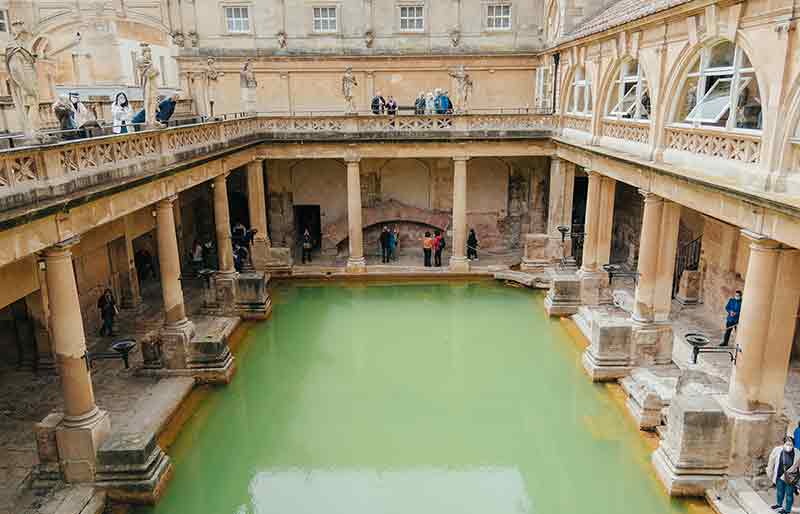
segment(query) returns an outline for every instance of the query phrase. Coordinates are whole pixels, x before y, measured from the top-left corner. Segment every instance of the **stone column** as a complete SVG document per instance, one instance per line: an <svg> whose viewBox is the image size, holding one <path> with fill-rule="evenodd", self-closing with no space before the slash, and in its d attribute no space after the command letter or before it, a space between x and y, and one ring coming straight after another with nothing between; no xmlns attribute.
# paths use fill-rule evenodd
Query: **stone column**
<svg viewBox="0 0 800 514"><path fill-rule="evenodd" d="M452 215L453 222L452 249L450 263L450 270L456 272L465 272L469 271L469 262L466 257L467 223L466 219L467 197L467 164L469 157L461 156L453 157L454 171L453 194L453 211Z"/></svg>
<svg viewBox="0 0 800 514"><path fill-rule="evenodd" d="M219 264L219 272L222 274L235 274L235 269L234 264L229 212L227 188L226 180L228 173L216 176L213 180L213 198L215 222L217 248Z"/></svg>
<svg viewBox="0 0 800 514"><path fill-rule="evenodd" d="M572 247L569 234L562 243L562 235L558 230L558 226L567 226L571 231L572 225L572 213L575 165L558 157L551 157L548 211L548 225L547 232L549 237L547 254L550 259L556 262L567 256L571 255Z"/></svg>
<svg viewBox="0 0 800 514"><path fill-rule="evenodd" d="M593 171L589 171L589 184L588 188L584 242L581 269L579 273L581 281L581 299L584 304L592 306L607 302L605 291L608 285L608 275L601 267L609 262L613 221L615 180L601 175Z"/></svg>
<svg viewBox="0 0 800 514"><path fill-rule="evenodd" d="M263 159L257 159L247 165L247 179L248 201L251 228L257 231L252 244L251 255L253 267L257 270L266 270L270 259L270 243L267 226L267 215L263 169Z"/></svg>
<svg viewBox="0 0 800 514"><path fill-rule="evenodd" d="M26 305L33 324L36 347L36 353L35 368L38 373L44 373L48 374L56 372L56 364L50 326L50 314L45 271L39 269L40 282L40 289L26 296Z"/></svg>
<svg viewBox="0 0 800 514"><path fill-rule="evenodd" d="M778 243L759 235L742 231L750 241L750 253L746 275L740 319L736 337L736 344L741 350L731 377L728 403L735 410L746 413L771 412L780 412L783 404L784 389L795 326L795 319L800 298L800 254L797 250L784 248Z"/></svg>
<svg viewBox="0 0 800 514"><path fill-rule="evenodd" d="M156 203L157 237L160 271L160 277L165 315L165 324L161 332L161 354L151 352L147 353L146 365L152 367L164 366L170 369L186 369L189 356L189 345L194 333L194 325L187 319L180 277L180 258L178 248L173 204L177 199L177 194Z"/></svg>
<svg viewBox="0 0 800 514"><path fill-rule="evenodd" d="M651 193L643 192L644 198L644 211L638 262L638 279L635 294L633 316L634 326L632 331L633 345L632 364L637 366L669 363L672 359L672 347L673 335L669 319L680 216L680 206Z"/></svg>
<svg viewBox="0 0 800 514"><path fill-rule="evenodd" d="M44 252L54 348L64 397L64 414L56 433L57 442L64 475L68 482L85 482L94 480L97 450L110 432L110 421L106 412L99 409L95 402L90 369L87 361L85 336L73 266L71 247L79 241L75 238L58 244Z"/></svg>
<svg viewBox="0 0 800 514"><path fill-rule="evenodd" d="M363 238L361 192L360 179L360 157L349 156L345 159L347 168L348 219L349 237L349 256L346 268L348 272L366 272L366 262L363 251Z"/></svg>
<svg viewBox="0 0 800 514"><path fill-rule="evenodd" d="M122 285L122 293L121 303L122 307L131 309L136 308L142 305L141 293L139 284L138 273L135 266L132 230L131 223L133 219L129 216L124 217L125 235L125 252L127 261L125 264L126 272L121 274L121 278L124 282Z"/></svg>

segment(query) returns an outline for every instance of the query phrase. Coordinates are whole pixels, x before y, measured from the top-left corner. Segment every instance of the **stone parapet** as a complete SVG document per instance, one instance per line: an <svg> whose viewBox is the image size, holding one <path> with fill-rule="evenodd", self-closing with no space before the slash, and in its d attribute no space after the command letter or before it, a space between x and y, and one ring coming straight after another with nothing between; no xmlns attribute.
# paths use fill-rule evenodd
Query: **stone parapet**
<svg viewBox="0 0 800 514"><path fill-rule="evenodd" d="M125 503L146 504L153 504L157 502L172 474L172 466L169 458L157 444L157 437L155 433L138 432L140 433L115 433L103 444L98 453L98 468L96 485L106 491L109 498Z"/></svg>
<svg viewBox="0 0 800 514"><path fill-rule="evenodd" d="M525 242L524 252L520 269L523 271L527 271L535 273L543 273L549 267L553 260L548 254L548 245L551 238L546 234L527 234L524 236Z"/></svg>
<svg viewBox="0 0 800 514"><path fill-rule="evenodd" d="M555 272L550 272L551 286L544 301L545 310L548 316L567 316L574 315L578 310L581 304L580 295L580 281L576 274L572 273L566 274Z"/></svg>
<svg viewBox="0 0 800 514"><path fill-rule="evenodd" d="M590 323L590 344L584 353L582 360L584 368L593 381L605 381L616 380L629 374L633 365L631 358L631 325L628 320L596 317Z"/></svg>

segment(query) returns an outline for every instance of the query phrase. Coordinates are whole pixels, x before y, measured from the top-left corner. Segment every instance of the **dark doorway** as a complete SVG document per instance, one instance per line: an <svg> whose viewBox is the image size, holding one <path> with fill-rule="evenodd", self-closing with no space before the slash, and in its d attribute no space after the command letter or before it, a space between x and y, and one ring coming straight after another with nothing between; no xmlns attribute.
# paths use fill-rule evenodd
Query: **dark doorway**
<svg viewBox="0 0 800 514"><path fill-rule="evenodd" d="M35 365L36 347L33 323L29 315L25 299L23 298L0 310L0 361L5 365L13 365L19 368L32 369Z"/></svg>
<svg viewBox="0 0 800 514"><path fill-rule="evenodd" d="M296 232L296 239L299 247L302 242L303 234L306 228L309 230L312 239L313 249L318 250L321 246L321 218L319 205L294 205L294 213Z"/></svg>
<svg viewBox="0 0 800 514"><path fill-rule="evenodd" d="M583 241L584 241L585 229L586 205L588 193L588 176L583 175L575 176L573 195L572 224L571 238L572 248L572 255L579 267L582 263Z"/></svg>

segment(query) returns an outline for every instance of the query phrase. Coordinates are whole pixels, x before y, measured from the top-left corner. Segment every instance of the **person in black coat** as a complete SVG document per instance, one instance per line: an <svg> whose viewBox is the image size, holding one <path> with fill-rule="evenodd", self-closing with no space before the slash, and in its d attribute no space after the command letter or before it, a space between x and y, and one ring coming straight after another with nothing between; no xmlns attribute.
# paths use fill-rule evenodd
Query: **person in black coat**
<svg viewBox="0 0 800 514"><path fill-rule="evenodd" d="M114 319L118 311L116 301L111 290L110 289L106 289L101 297L98 299L97 306L99 310L103 324L100 330L100 336L114 336L113 327Z"/></svg>

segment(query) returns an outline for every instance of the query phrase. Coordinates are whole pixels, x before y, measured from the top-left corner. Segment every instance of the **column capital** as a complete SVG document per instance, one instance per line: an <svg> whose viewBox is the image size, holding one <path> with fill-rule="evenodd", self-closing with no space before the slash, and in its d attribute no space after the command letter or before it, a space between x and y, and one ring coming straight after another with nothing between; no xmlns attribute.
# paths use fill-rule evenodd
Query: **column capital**
<svg viewBox="0 0 800 514"><path fill-rule="evenodd" d="M178 198L178 194L173 194L161 200L156 203L156 209L171 209L174 203Z"/></svg>
<svg viewBox="0 0 800 514"><path fill-rule="evenodd" d="M771 250L776 251L782 249L782 244L779 242L772 239L767 236L745 229L741 229L741 233L749 242L749 246L751 250L759 250L766 251Z"/></svg>
<svg viewBox="0 0 800 514"><path fill-rule="evenodd" d="M652 192L641 189L637 192L642 196L645 203L652 203L664 201L666 200L664 198Z"/></svg>
<svg viewBox="0 0 800 514"><path fill-rule="evenodd" d="M465 162L469 160L470 158L470 156L463 155L459 155L457 156L453 156L452 159L453 161L458 162Z"/></svg>
<svg viewBox="0 0 800 514"><path fill-rule="evenodd" d="M230 171L225 171L225 172L221 174L214 177L213 176L213 180L212 187L218 183L223 182L224 182L230 173Z"/></svg>
<svg viewBox="0 0 800 514"><path fill-rule="evenodd" d="M46 260L71 255L73 247L80 242L80 235L76 235L59 242L48 248L42 251L42 255Z"/></svg>
<svg viewBox="0 0 800 514"><path fill-rule="evenodd" d="M356 164L360 163L361 157L357 155L349 154L344 156L343 160L344 160L346 164Z"/></svg>

